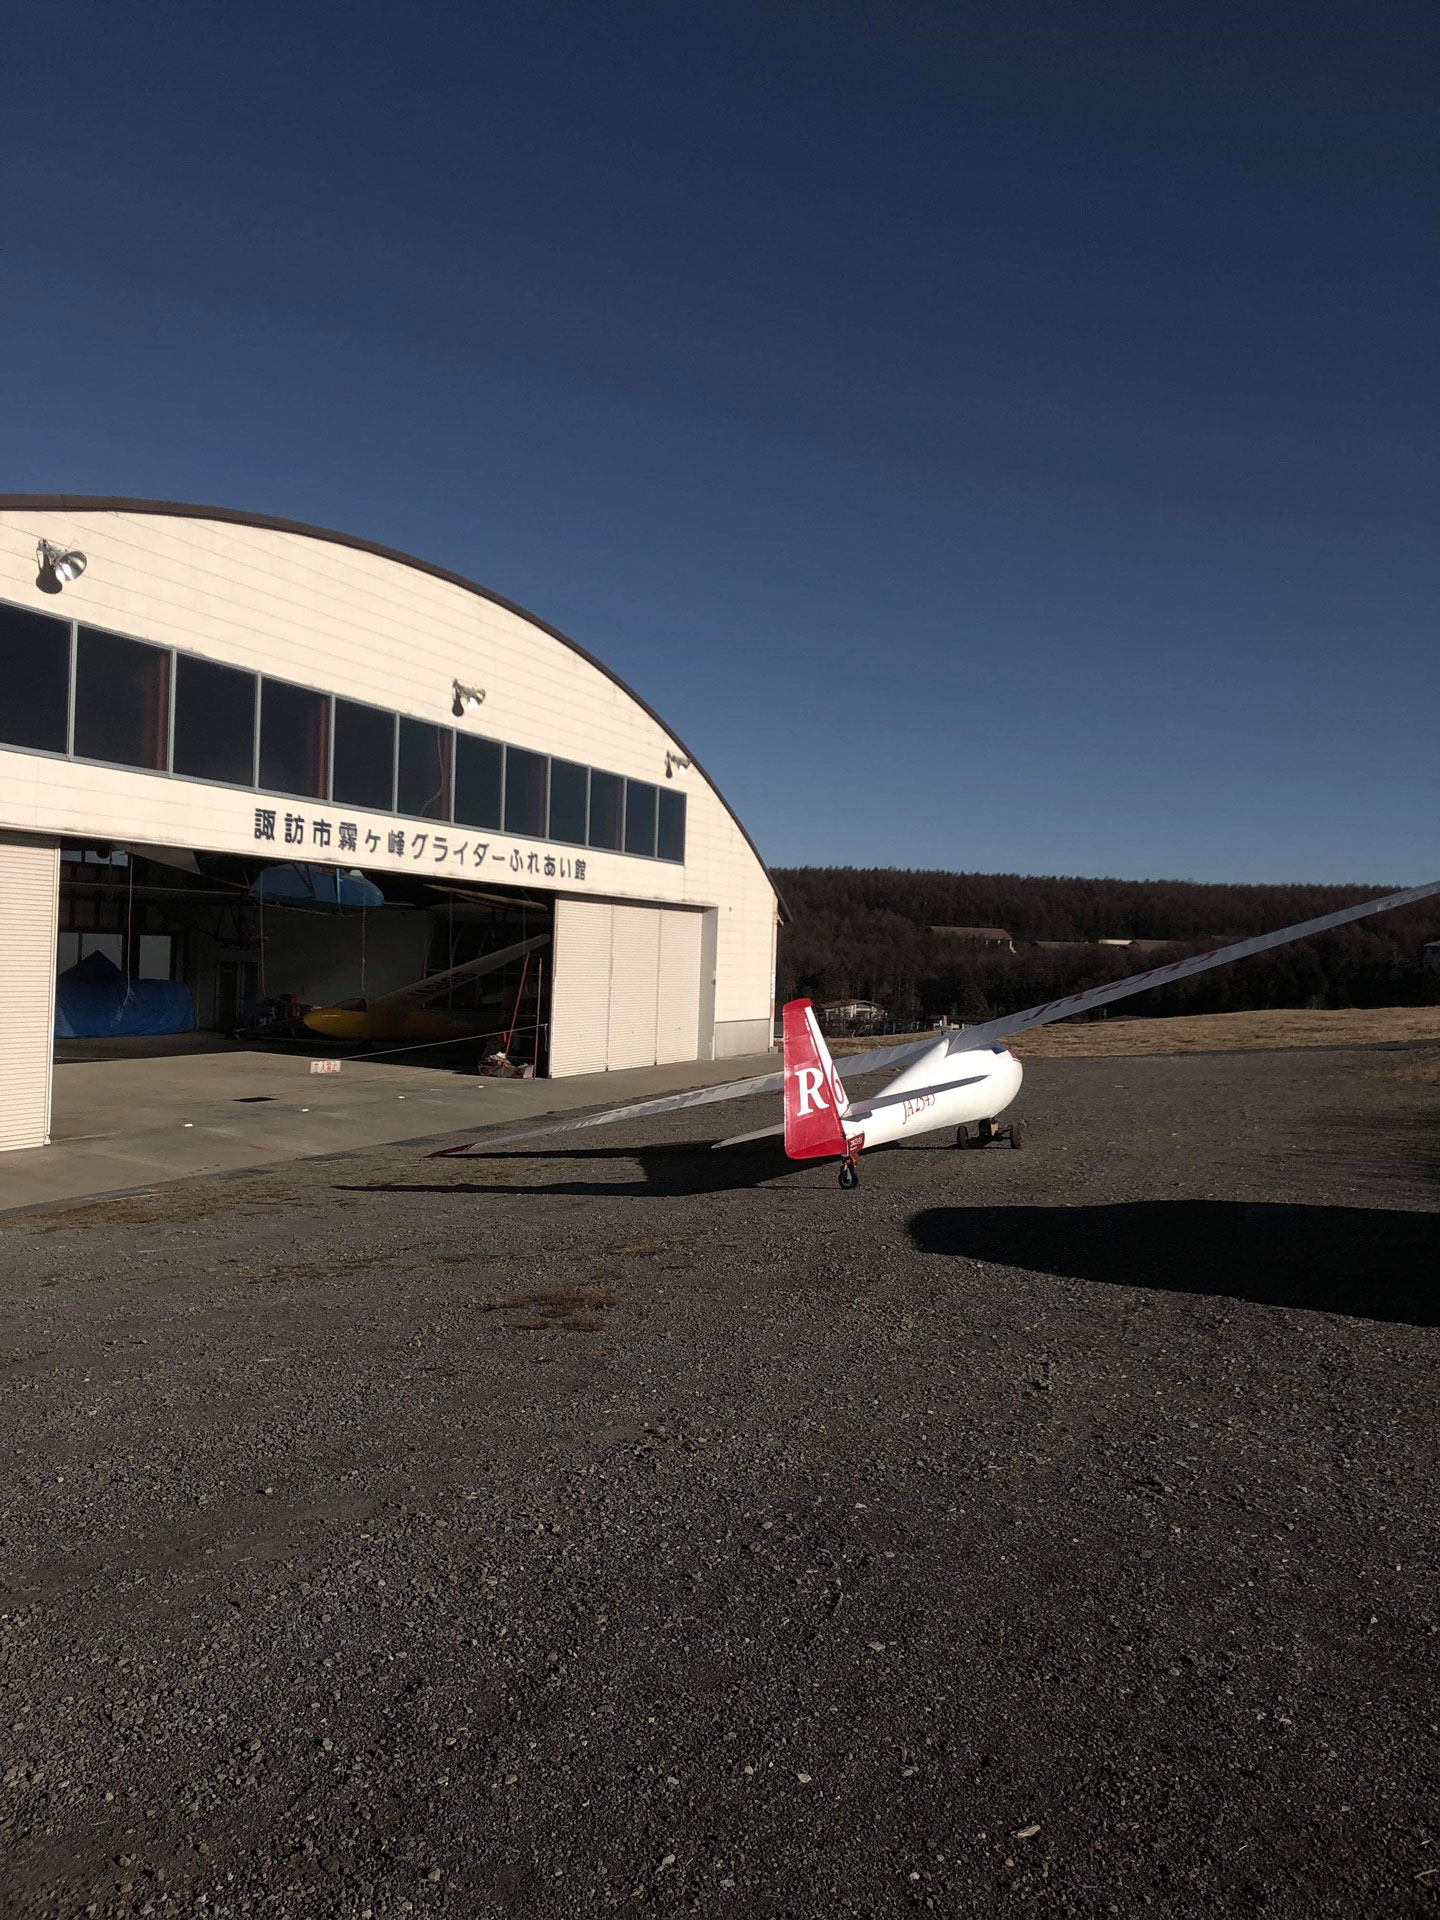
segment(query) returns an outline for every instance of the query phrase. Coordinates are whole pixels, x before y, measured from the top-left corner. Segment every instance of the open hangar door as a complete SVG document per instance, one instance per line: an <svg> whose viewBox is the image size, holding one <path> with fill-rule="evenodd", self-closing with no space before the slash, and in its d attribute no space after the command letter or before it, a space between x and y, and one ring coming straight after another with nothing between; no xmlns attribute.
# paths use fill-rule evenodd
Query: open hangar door
<svg viewBox="0 0 1440 1920"><path fill-rule="evenodd" d="M444 887L387 873L355 874L357 901L338 917L264 899L258 917L262 998L242 1037L288 1037L386 1056L404 1064L471 1068L502 1053L512 1066L543 1074L547 1067L552 914L550 900L514 890L446 883Z"/></svg>
<svg viewBox="0 0 1440 1920"><path fill-rule="evenodd" d="M61 865L60 969L99 954L114 964L121 980L171 979L189 988L195 1029L252 1044L386 1053L409 1064L468 1067L505 1045L510 1059L543 1074L547 1063L552 902L520 889L432 883L408 876L254 860L181 848L84 846L67 845ZM466 973L467 963L517 945L526 948L500 967ZM326 1009L346 1013L334 1032L318 1032L306 1016ZM85 1051L103 1055L113 1043L100 1035Z"/></svg>
<svg viewBox="0 0 1440 1920"><path fill-rule="evenodd" d="M706 924L714 917L701 910L562 898L555 900L550 1070L555 1077L707 1058L713 1034L702 1031L707 950L714 948Z"/></svg>

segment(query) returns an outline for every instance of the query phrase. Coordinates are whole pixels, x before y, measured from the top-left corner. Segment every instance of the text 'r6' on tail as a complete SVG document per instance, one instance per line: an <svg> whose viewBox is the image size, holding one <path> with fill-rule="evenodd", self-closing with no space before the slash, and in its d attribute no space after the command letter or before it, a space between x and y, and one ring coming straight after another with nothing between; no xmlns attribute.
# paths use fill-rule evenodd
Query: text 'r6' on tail
<svg viewBox="0 0 1440 1920"><path fill-rule="evenodd" d="M848 1146L841 1120L849 1105L808 998L786 1003L783 1010L784 1138L786 1154L795 1159L843 1156Z"/></svg>

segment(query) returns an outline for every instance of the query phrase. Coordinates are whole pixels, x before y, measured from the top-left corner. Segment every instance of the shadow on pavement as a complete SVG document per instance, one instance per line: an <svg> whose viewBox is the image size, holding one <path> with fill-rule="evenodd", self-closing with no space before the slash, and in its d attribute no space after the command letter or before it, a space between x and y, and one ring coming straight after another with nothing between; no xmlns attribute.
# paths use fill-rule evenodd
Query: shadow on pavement
<svg viewBox="0 0 1440 1920"><path fill-rule="evenodd" d="M504 1168L515 1161L531 1169L538 1163L557 1162L574 1169L579 1162L595 1165L597 1177L590 1179L534 1179L508 1182L478 1176L473 1181L385 1182L339 1186L336 1191L528 1196L542 1194L578 1195L598 1197L687 1197L760 1186L802 1169L786 1159L778 1140L713 1151L708 1143L679 1143L639 1148L562 1149L536 1152L494 1152L463 1161L437 1161L437 1166ZM617 1163L640 1166L641 1179L606 1179L602 1168Z"/></svg>
<svg viewBox="0 0 1440 1920"><path fill-rule="evenodd" d="M1266 1305L1317 1310L1424 1326L1440 1325L1440 1214L1312 1205L1181 1200L1073 1207L937 1208L914 1215L908 1225L912 1241L922 1252L960 1256L1088 1281L1228 1297Z"/></svg>

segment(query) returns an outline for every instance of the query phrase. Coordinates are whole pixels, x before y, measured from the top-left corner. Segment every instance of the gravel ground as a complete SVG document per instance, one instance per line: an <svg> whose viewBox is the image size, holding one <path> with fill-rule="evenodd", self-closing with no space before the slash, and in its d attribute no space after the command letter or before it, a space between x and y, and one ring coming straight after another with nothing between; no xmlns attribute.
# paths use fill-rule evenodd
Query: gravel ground
<svg viewBox="0 0 1440 1920"><path fill-rule="evenodd" d="M771 1117L757 1102L483 1160L437 1162L397 1147L0 1223L10 1322L5 1380L5 1913L398 1916L1073 1914L1378 1916L1440 1914L1436 1405L1440 1296L1436 1090L1417 1048L1034 1063L1021 1099L1027 1150L956 1154L937 1136L866 1158L858 1193L764 1145L713 1156L695 1144Z"/></svg>

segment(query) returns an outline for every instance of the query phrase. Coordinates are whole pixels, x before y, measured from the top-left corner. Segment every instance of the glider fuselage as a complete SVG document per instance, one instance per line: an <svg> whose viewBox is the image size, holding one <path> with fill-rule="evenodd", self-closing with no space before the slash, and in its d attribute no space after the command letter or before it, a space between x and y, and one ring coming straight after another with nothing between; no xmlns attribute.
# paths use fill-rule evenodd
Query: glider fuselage
<svg viewBox="0 0 1440 1920"><path fill-rule="evenodd" d="M479 1036L495 1027L495 1015L481 1012L454 1012L376 1002L364 1008L316 1007L303 1016L305 1026L328 1039L350 1041L436 1043L449 1039L460 1040Z"/></svg>
<svg viewBox="0 0 1440 1920"><path fill-rule="evenodd" d="M989 1047L971 1052L948 1053L943 1040L870 1099L857 1099L840 1118L847 1142L863 1137L866 1149L934 1131L995 1118L1015 1100L1024 1076L1020 1062L1005 1048Z"/></svg>

